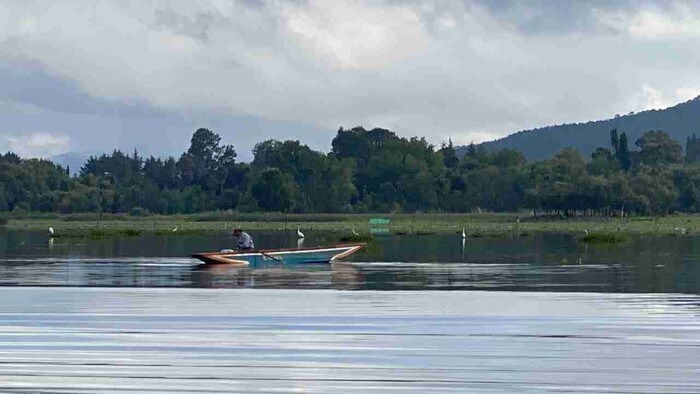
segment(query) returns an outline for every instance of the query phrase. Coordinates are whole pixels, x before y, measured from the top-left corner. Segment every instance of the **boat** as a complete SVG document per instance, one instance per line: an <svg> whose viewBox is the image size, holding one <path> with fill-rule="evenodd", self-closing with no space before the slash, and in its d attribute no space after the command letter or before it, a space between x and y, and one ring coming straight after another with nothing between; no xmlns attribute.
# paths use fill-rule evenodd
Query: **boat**
<svg viewBox="0 0 700 394"><path fill-rule="evenodd" d="M329 263L348 256L356 252L366 245L365 243L359 243L355 244L347 244L328 246L286 249L251 250L239 251L228 251L200 253L193 254L192 256L207 264L231 264L245 266L259 266L271 264Z"/></svg>

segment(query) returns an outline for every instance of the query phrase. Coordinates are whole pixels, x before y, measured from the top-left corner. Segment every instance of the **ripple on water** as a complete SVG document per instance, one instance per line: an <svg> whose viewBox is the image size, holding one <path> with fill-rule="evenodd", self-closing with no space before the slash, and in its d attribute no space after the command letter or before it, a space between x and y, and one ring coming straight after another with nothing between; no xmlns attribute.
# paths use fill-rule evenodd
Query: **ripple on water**
<svg viewBox="0 0 700 394"><path fill-rule="evenodd" d="M102 289L86 288L1 288L0 297L0 389L55 392L95 391L114 392L248 392L252 391L355 392L443 391L448 392L511 392L536 391L597 392L698 392L700 388L700 323L697 319L700 297L687 295L636 295L587 293L455 292L410 291L398 292L307 290Z"/></svg>

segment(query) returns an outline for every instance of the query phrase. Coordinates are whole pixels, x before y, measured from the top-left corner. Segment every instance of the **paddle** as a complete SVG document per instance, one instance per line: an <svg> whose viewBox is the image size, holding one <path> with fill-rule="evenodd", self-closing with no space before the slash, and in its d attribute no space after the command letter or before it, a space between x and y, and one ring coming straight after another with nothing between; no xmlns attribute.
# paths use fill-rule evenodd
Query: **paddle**
<svg viewBox="0 0 700 394"><path fill-rule="evenodd" d="M256 250L257 249L252 249L251 251L262 254L262 255L274 260L280 263L280 264L284 264L284 262L283 261L272 256L262 251Z"/></svg>

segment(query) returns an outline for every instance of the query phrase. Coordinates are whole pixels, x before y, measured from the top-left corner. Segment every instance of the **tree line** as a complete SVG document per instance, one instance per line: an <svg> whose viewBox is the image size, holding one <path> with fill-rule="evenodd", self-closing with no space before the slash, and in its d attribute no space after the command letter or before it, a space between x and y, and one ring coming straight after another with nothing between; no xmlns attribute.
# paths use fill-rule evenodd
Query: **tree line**
<svg viewBox="0 0 700 394"><path fill-rule="evenodd" d="M130 213L134 215L190 213L217 210L233 210L241 212L333 212L354 213L377 212L417 212L532 211L536 214L555 215L660 215L675 212L700 212L700 140L694 135L687 140L685 150L665 132L656 130L645 132L630 148L626 133L612 130L607 146L598 148L588 158L571 148L564 149L550 159L528 162L520 151L509 149L490 151L479 145L470 144L460 158L451 142L435 147L422 138L403 138L388 130L356 128L346 130L341 128L333 140L330 154L315 151L297 141L268 140L255 145L252 163L237 162L235 146L222 144L220 135L202 127L194 132L188 150L176 158L141 157L137 152L126 154L118 150L88 159L77 176L71 177L69 170L46 160L21 158L10 152L0 156L0 211L73 213L78 212Z"/></svg>

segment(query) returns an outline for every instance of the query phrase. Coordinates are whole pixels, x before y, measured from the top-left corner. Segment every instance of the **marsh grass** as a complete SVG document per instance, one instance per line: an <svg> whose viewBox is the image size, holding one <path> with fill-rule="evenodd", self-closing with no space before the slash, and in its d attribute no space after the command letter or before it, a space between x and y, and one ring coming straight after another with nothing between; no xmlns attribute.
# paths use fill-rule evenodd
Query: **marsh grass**
<svg viewBox="0 0 700 394"><path fill-rule="evenodd" d="M74 228L63 231L59 231L54 234L53 238L78 238L99 239L117 237L133 237L143 235L143 230L135 229L124 229L86 228Z"/></svg>
<svg viewBox="0 0 700 394"><path fill-rule="evenodd" d="M363 243L361 242L368 243L374 241L375 239L372 235L366 234L353 234L349 235L339 236L338 241L345 243Z"/></svg>
<svg viewBox="0 0 700 394"><path fill-rule="evenodd" d="M358 234L370 234L369 218L385 218L390 220L388 227L390 234L410 234L415 235L448 234L459 236L463 228L468 238L495 237L518 237L542 233L570 234L582 238L585 233L618 234L623 236L640 235L674 235L683 236L700 234L700 215L672 215L661 217L603 218L546 218L512 214L396 214L392 215L370 214L355 215L351 214L240 214L224 213L164 216L155 215L139 218L126 215L111 215L81 214L62 216L42 216L17 218L10 216L1 216L8 219L7 227L14 230L43 231L52 226L59 233L77 231L86 233L91 229L100 229L99 236L134 236L124 230L141 231L141 235L152 234L164 236L193 235L227 232L235 225L250 231L295 231L298 226L304 231L323 233L335 238L348 237L354 229Z"/></svg>
<svg viewBox="0 0 700 394"><path fill-rule="evenodd" d="M585 235L581 239L581 241L588 244L601 245L612 245L622 243L628 241L629 237L621 234L613 233L590 233Z"/></svg>

